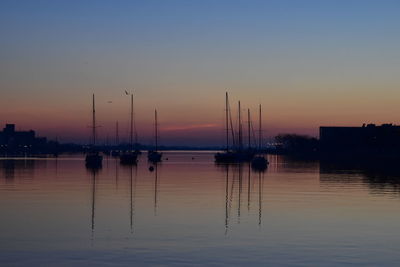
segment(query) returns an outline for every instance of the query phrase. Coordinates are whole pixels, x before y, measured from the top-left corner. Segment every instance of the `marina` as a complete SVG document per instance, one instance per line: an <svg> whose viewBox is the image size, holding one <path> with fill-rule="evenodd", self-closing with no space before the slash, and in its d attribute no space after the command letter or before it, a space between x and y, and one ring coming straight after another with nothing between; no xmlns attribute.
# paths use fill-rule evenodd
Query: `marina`
<svg viewBox="0 0 400 267"><path fill-rule="evenodd" d="M0 4L0 232L0 267L81 266L85 267L162 266L246 266L299 266L312 267L361 266L399 266L400 184L400 75L400 36L400 1L319 1L315 0L217 1L132 1L2 0Z"/></svg>

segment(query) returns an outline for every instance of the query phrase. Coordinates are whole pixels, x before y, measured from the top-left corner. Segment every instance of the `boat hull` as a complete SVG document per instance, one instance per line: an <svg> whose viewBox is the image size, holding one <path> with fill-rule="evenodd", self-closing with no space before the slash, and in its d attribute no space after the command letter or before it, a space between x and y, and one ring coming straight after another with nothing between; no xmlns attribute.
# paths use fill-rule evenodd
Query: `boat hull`
<svg viewBox="0 0 400 267"><path fill-rule="evenodd" d="M261 156L258 156L254 158L251 163L252 168L256 170L265 170L268 166L269 162L268 161L265 157Z"/></svg>
<svg viewBox="0 0 400 267"><path fill-rule="evenodd" d="M103 158L102 156L96 153L94 154L87 154L85 159L85 163L87 167L98 167L102 166L102 162Z"/></svg>
<svg viewBox="0 0 400 267"><path fill-rule="evenodd" d="M137 154L135 153L125 153L120 156L120 163L123 164L129 165L130 164L136 164L137 162Z"/></svg>
<svg viewBox="0 0 400 267"><path fill-rule="evenodd" d="M153 162L160 162L162 158L162 153L154 151L149 151L148 154L148 161Z"/></svg>

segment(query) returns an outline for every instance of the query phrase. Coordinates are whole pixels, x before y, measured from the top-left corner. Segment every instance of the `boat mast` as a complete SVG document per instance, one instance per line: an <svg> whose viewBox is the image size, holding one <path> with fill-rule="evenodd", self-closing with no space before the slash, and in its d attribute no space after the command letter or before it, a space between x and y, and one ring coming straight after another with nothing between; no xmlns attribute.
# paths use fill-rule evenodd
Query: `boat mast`
<svg viewBox="0 0 400 267"><path fill-rule="evenodd" d="M250 151L251 145L251 138L250 133L251 135L250 122L250 109L248 109L248 148Z"/></svg>
<svg viewBox="0 0 400 267"><path fill-rule="evenodd" d="M158 136L157 121L157 111L155 108L155 151L159 150L158 149Z"/></svg>
<svg viewBox="0 0 400 267"><path fill-rule="evenodd" d="M239 134L239 150L242 150L242 132L241 115L241 105L239 100L238 105L238 112Z"/></svg>
<svg viewBox="0 0 400 267"><path fill-rule="evenodd" d="M95 112L95 96L93 93L92 100L92 141L94 147L96 143L96 129Z"/></svg>
<svg viewBox="0 0 400 267"><path fill-rule="evenodd" d="M133 123L134 133L135 151L136 149L137 151L138 141L138 136L136 122L136 117L134 113Z"/></svg>
<svg viewBox="0 0 400 267"><path fill-rule="evenodd" d="M131 95L131 110L130 127L130 147L132 151L133 148L133 92Z"/></svg>
<svg viewBox="0 0 400 267"><path fill-rule="evenodd" d="M261 103L259 106L259 151L261 151L261 138L262 140L261 135L262 129L261 114Z"/></svg>
<svg viewBox="0 0 400 267"><path fill-rule="evenodd" d="M226 115L225 113L226 119L226 150L228 153L229 149L229 127L228 122L229 118L228 101L228 92L226 92L226 110L225 111Z"/></svg>
<svg viewBox="0 0 400 267"><path fill-rule="evenodd" d="M233 147L237 146L235 135L235 129L233 123L232 116L229 103L229 99L228 101L228 115L229 113L228 119L230 124L230 128L232 136L232 141Z"/></svg>
<svg viewBox="0 0 400 267"><path fill-rule="evenodd" d="M138 140L137 128L136 123L136 117L134 112L133 103L133 98L132 96L131 103L131 122L133 126L131 126L133 129L134 140L135 146L134 145L135 149L136 150L137 150Z"/></svg>

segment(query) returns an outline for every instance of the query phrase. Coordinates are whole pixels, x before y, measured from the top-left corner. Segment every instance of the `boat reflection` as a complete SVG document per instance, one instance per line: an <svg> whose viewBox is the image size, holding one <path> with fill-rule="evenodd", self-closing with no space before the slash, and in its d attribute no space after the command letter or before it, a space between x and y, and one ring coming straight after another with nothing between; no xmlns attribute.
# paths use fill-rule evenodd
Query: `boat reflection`
<svg viewBox="0 0 400 267"><path fill-rule="evenodd" d="M157 216L157 211L158 195L158 163L154 163L154 178L155 176L154 183L154 215Z"/></svg>
<svg viewBox="0 0 400 267"><path fill-rule="evenodd" d="M237 225L241 223L243 195L243 191L247 193L247 213L251 215L252 209L252 195L254 191L257 196L257 223L260 228L262 224L262 201L263 189L264 171L256 171L251 167L251 163L237 163L235 164L216 164L217 167L225 172L225 235L227 235L229 230L232 219L231 216L231 212L236 197L237 205L236 219ZM245 179L244 175L245 169L247 174ZM247 178L247 184L245 180Z"/></svg>
<svg viewBox="0 0 400 267"><path fill-rule="evenodd" d="M91 176L91 237L92 241L94 239L95 225L95 216L96 196L96 189L97 175L100 170L99 168L89 168L87 169Z"/></svg>
<svg viewBox="0 0 400 267"><path fill-rule="evenodd" d="M94 240L95 226L95 217L96 197L96 191L98 175L102 169L102 165L87 165L86 163L86 170L91 176L91 238L92 242Z"/></svg>
<svg viewBox="0 0 400 267"><path fill-rule="evenodd" d="M132 235L134 231L134 223L135 205L135 201L134 201L136 193L136 189L137 173L137 169L135 165L130 165L130 208L130 230ZM133 169L135 169L135 171L134 180L133 178Z"/></svg>
<svg viewBox="0 0 400 267"><path fill-rule="evenodd" d="M4 220L16 213L11 209L29 207L39 202L41 207L36 207L37 211L45 213L55 207L52 203L61 203L57 218L48 219L48 225L54 220L77 221L74 225L69 225L69 231L84 232L84 238L88 241L96 239L96 243L100 243L110 237L123 238L129 240L142 238L145 233L155 238L161 237L168 239L172 235L201 236L204 230L203 225L207 226L211 236L237 235L256 232L260 227L264 233L276 226L279 219L283 222L297 212L297 207L303 205L299 200L305 200L305 212L317 211L322 212L339 198L354 205L356 201L364 200L368 209L377 201L375 195L379 195L379 203L390 206L392 200L400 198L400 171L393 165L368 164L341 162L298 161L287 157L267 155L270 164L266 172L258 172L253 170L250 163L216 164L212 162L212 154L168 153L169 160L156 164L149 164L144 157L137 165L120 165L118 159L105 157L102 168L85 168L82 158L60 158L56 160L32 159L0 160L0 185L3 202L3 210L10 209ZM38 218L34 225L42 225L44 219ZM325 197L326 202L318 203L320 195ZM149 166L155 168L151 172Z"/></svg>
<svg viewBox="0 0 400 267"><path fill-rule="evenodd" d="M130 233L133 234L135 230L135 214L136 210L135 203L137 183L138 172L137 165L133 164L135 165L121 165L125 168L124 169L128 171L128 184L127 186L129 190L129 194L128 198L129 204L129 225ZM118 165L118 161L115 161L115 164Z"/></svg>

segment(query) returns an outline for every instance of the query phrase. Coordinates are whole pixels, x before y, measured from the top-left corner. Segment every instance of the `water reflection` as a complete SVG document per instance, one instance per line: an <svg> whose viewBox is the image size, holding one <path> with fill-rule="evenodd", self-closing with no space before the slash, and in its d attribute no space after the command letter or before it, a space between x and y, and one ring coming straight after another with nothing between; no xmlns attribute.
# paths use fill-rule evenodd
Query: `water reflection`
<svg viewBox="0 0 400 267"><path fill-rule="evenodd" d="M35 168L40 167L42 167L46 165L46 161L40 161L28 159L3 159L5 160L0 160L0 169L2 169L3 177L8 180L12 180L17 176L21 176L25 178L30 178L34 176L34 172ZM35 166L35 165L39 165L40 166Z"/></svg>
<svg viewBox="0 0 400 267"><path fill-rule="evenodd" d="M119 189L125 189L118 187L118 183L120 176L120 172L119 168L122 166L125 171L127 175L129 195L128 199L129 203L129 228L132 235L135 231L135 215L136 211L135 202L137 192L138 184L137 186L138 176L138 169L137 165L120 165L118 160L107 159L106 161L105 168L114 168L115 183L117 194L119 191ZM92 239L94 236L95 230L96 208L97 197L96 196L98 181L100 175L102 171L102 168L86 168L91 178L91 225ZM153 206L154 216L157 216L158 203L159 179L159 163L151 165L155 169L150 172L153 177ZM113 163L114 167L110 164Z"/></svg>
<svg viewBox="0 0 400 267"><path fill-rule="evenodd" d="M14 179L15 173L15 160L5 160L1 162L0 163L0 167L3 169L4 173L4 178L7 179Z"/></svg>
<svg viewBox="0 0 400 267"><path fill-rule="evenodd" d="M97 178L99 173L102 169L102 165L92 166L85 164L86 170L88 174L89 172L91 179L91 239L92 243L94 241L95 225L95 220L96 200L96 196Z"/></svg>
<svg viewBox="0 0 400 267"><path fill-rule="evenodd" d="M297 262L311 267L338 256L346 263L360 263L354 259L353 254L363 255L361 263L397 263L400 257L395 249L400 243L400 239L394 235L400 222L399 183L396 169L378 168L374 166L352 166L314 161L301 161L279 156L268 156L270 164L265 172L255 172L250 164L214 165L212 153L169 153L162 165L152 165L155 170L151 171L146 160L132 166L121 166L118 160L105 157L102 169L85 169L83 158L75 157L52 160L8 161L0 160L0 228L8 231L0 231L0 261L8 260L6 265L54 265L59 262L74 266L74 259L86 259L77 265L97 265L99 257L104 263L113 264L116 258L124 265L171 265L179 262L185 265L243 265L250 261L252 265L290 265ZM25 264L15 264L21 259L25 259ZM243 258L243 254L252 256Z"/></svg>
<svg viewBox="0 0 400 267"><path fill-rule="evenodd" d="M155 216L157 215L157 211L158 193L158 167L160 163L156 162L157 163L154 163L154 195L154 214Z"/></svg>
<svg viewBox="0 0 400 267"><path fill-rule="evenodd" d="M262 190L263 186L262 182L263 180L261 176L261 172L259 172L258 175L258 194L259 200L258 205L259 203L258 223L259 227L261 227L262 219L262 197L263 193Z"/></svg>
<svg viewBox="0 0 400 267"><path fill-rule="evenodd" d="M396 165L379 162L361 162L353 161L355 162L327 161L321 161L320 166L320 180L322 184L327 185L336 183L337 184L348 184L361 183L367 186L372 194L391 194L400 195L400 170Z"/></svg>
<svg viewBox="0 0 400 267"><path fill-rule="evenodd" d="M134 231L134 225L135 207L135 199L136 191L137 171L137 166L135 165L130 165L130 208L130 228L132 235ZM133 171L135 171L134 179L133 177Z"/></svg>
<svg viewBox="0 0 400 267"><path fill-rule="evenodd" d="M94 170L92 170L92 194L91 219L91 223L92 239L94 234L95 220L95 212L96 194L96 171Z"/></svg>
<svg viewBox="0 0 400 267"><path fill-rule="evenodd" d="M91 176L91 237L92 241L94 239L95 225L95 218L96 200L96 192L97 178L99 171L100 173L101 168L88 168L87 166L87 171Z"/></svg>
<svg viewBox="0 0 400 267"><path fill-rule="evenodd" d="M319 161L317 160L302 160L288 156L284 155L269 155L268 158L271 164L268 167L269 171L290 173L292 172L296 173L301 172L318 172L319 168Z"/></svg>
<svg viewBox="0 0 400 267"><path fill-rule="evenodd" d="M218 169L225 172L225 235L228 234L229 227L232 220L231 215L231 210L234 205L235 197L237 202L236 219L237 224L241 224L243 192L247 192L247 211L250 215L252 204L252 195L255 185L257 185L256 193L257 197L258 226L261 227L262 223L262 206L263 184L265 170L256 171L252 168L250 163L238 163L234 164L216 164ZM246 178L243 177L246 169ZM255 179L253 175L257 176ZM246 202L246 195L244 200ZM247 179L247 184L245 180L245 179Z"/></svg>

